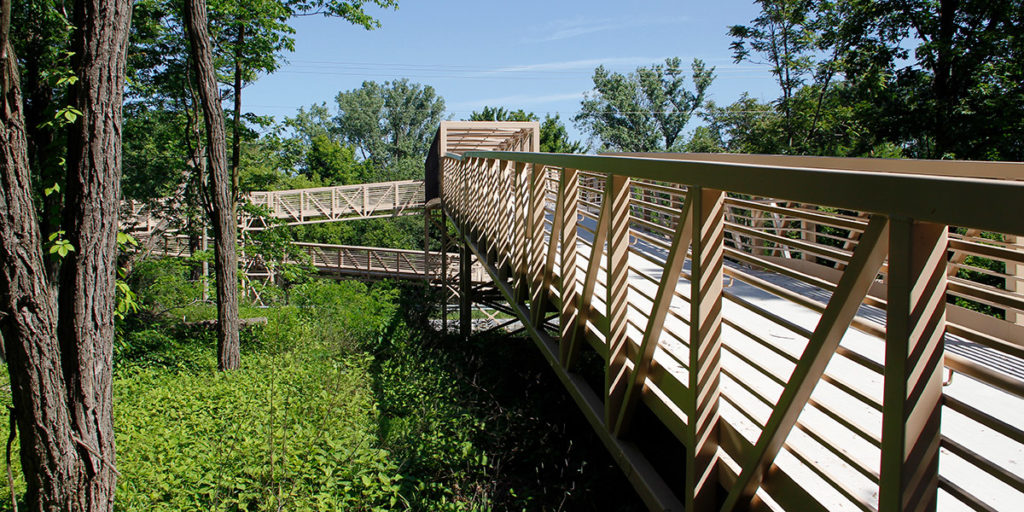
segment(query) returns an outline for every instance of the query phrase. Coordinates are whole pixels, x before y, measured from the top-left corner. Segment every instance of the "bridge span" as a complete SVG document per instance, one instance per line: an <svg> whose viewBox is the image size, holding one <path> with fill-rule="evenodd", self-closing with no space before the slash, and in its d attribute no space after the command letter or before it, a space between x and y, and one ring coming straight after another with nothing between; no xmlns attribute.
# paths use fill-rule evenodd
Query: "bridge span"
<svg viewBox="0 0 1024 512"><path fill-rule="evenodd" d="M459 267L459 254L448 254L448 276L444 276L444 259L439 251L429 251L300 242L291 242L293 246L299 248L303 258L287 257L283 263L308 265L322 277L341 278L404 279L434 281L450 281L457 278L456 272ZM187 236L163 236L158 239L149 252L154 256L187 257L193 255ZM268 280L273 278L276 273L257 258L246 257L244 245L241 258L243 268L250 279ZM476 263L471 270L471 281L485 283L488 278L483 266Z"/></svg>
<svg viewBox="0 0 1024 512"><path fill-rule="evenodd" d="M717 155L556 155L539 153L537 123L442 123L432 156L444 215L457 227L463 266L477 259L647 505L656 510L1020 510L1024 505L1024 252L1024 164ZM462 279L461 329L469 336L472 288Z"/></svg>
<svg viewBox="0 0 1024 512"><path fill-rule="evenodd" d="M287 225L297 225L421 214L425 206L424 181L420 180L397 181L275 191L257 191L247 194L244 199L248 203L265 209L266 216L240 215L239 227L241 231L267 229L266 219L271 219ZM180 220L180 211L175 198L169 198L154 204L134 202L126 203L123 218L128 219L123 228L128 231L143 234L169 231L174 222Z"/></svg>

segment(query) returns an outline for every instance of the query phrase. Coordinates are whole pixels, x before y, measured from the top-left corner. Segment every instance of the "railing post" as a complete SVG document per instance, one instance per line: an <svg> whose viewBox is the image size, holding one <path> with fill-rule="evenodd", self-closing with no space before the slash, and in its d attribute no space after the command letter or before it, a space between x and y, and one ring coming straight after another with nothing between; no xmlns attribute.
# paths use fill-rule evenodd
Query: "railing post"
<svg viewBox="0 0 1024 512"><path fill-rule="evenodd" d="M718 444L718 413L722 319L724 255L724 191L693 187L690 191L693 216L691 250L690 316L688 397L685 411L688 417L685 436L687 453L684 507L687 511L708 510L716 507L720 500L720 490L715 469Z"/></svg>
<svg viewBox="0 0 1024 512"><path fill-rule="evenodd" d="M879 507L880 512L911 510L916 511L935 511L937 495L944 339L945 330L947 226L918 222L905 218L893 218L891 222L885 353Z"/></svg>
<svg viewBox="0 0 1024 512"><path fill-rule="evenodd" d="M818 225L808 220L804 219L800 221L802 225L801 238L802 239L812 244L817 244L816 230ZM804 260L813 262L815 260L815 256L803 250L801 257Z"/></svg>
<svg viewBox="0 0 1024 512"><path fill-rule="evenodd" d="M370 206L369 199L369 186L365 184L362 187L362 200L363 198L361 216L364 217L368 216L370 214L369 210Z"/></svg>
<svg viewBox="0 0 1024 512"><path fill-rule="evenodd" d="M527 268L527 229L528 217L527 211L528 195L524 189L523 185L525 173L525 164L517 161L513 170L514 208L513 219L514 223L513 230L514 245L513 250L513 287L516 300L520 300L527 292L528 287Z"/></svg>
<svg viewBox="0 0 1024 512"><path fill-rule="evenodd" d="M606 282L606 298L608 329L606 340L608 355L605 371L605 422L608 429L613 430L628 384L628 374L626 364L628 341L627 337L629 246L629 226L630 178L612 174L608 176L605 197L608 219ZM600 247L595 245L593 257L599 257Z"/></svg>
<svg viewBox="0 0 1024 512"><path fill-rule="evenodd" d="M559 358L561 364L565 366L569 360L570 347L581 335L577 305L578 284L577 275L577 261L576 256L579 180L577 169L564 168L561 177L559 199L562 205L561 211L562 217L560 235L560 296L561 300Z"/></svg>
<svg viewBox="0 0 1024 512"><path fill-rule="evenodd" d="M536 319L537 312L543 310L543 305L547 298L547 292L544 288L545 256L544 247L545 191L545 185L544 166L534 163L531 167L528 219L527 226L527 236L529 240L528 266L529 270L529 281L531 285L531 315Z"/></svg>
<svg viewBox="0 0 1024 512"><path fill-rule="evenodd" d="M1006 266L1005 290L1019 294L1024 291L1024 283L1020 280L1024 278L1024 264L1007 261ZM1011 249L1017 252L1024 252L1024 236L1007 236L1007 241ZM1006 321L1019 325L1024 325L1024 315L1008 308L1006 311Z"/></svg>
<svg viewBox="0 0 1024 512"><path fill-rule="evenodd" d="M464 340L468 340L472 332L472 253L467 242L460 244L459 278L460 284L460 334Z"/></svg>

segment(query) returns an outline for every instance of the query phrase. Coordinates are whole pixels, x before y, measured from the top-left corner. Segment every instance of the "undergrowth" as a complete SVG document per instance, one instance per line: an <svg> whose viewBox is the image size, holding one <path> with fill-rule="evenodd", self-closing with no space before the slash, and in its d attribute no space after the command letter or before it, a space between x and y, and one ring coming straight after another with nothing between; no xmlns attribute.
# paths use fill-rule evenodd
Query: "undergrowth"
<svg viewBox="0 0 1024 512"><path fill-rule="evenodd" d="M191 299L197 291L180 282L182 268L167 264L150 269L149 282L158 284L139 293L149 306L119 324L115 351L114 392L118 479L116 510L318 511L339 510L628 510L640 508L638 500L534 348L524 338L486 337L466 341L424 329L427 306L420 286L315 281L293 287L280 295L289 299L268 308L243 310L243 316L267 316L267 323L245 328L242 337L243 367L235 372L216 372L216 333L207 327L186 323L215 316L212 306ZM24 494L15 441L13 454L16 496ZM10 492L5 482L0 489L0 510L10 510ZM1 398L9 405L9 391Z"/></svg>

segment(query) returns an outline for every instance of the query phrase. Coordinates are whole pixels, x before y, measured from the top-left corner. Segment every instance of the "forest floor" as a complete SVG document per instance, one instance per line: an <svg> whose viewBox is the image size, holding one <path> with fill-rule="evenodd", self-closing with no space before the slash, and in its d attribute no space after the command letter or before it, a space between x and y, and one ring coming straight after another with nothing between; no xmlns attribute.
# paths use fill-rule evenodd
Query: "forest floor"
<svg viewBox="0 0 1024 512"><path fill-rule="evenodd" d="M243 335L243 369L225 373L216 371L214 331L182 322L209 318L215 313L210 305L173 308L158 317L140 312L119 323L115 354L115 426L119 477L116 510L163 510L642 510L642 503L528 339L502 336L463 340L425 329L423 289L379 284L313 282L293 288L286 300L272 307L244 311L247 316L268 316L268 324L247 327ZM16 496L24 494L16 441L12 458ZM6 481L0 487L0 510L10 510L10 491ZM5 371L2 401L10 405ZM6 421L0 435L7 437Z"/></svg>

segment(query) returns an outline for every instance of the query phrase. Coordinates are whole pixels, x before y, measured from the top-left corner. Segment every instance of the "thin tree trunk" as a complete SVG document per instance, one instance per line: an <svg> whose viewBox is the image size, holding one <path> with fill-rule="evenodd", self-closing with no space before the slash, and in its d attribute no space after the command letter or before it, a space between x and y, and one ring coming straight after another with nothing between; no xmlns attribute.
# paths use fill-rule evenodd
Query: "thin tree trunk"
<svg viewBox="0 0 1024 512"><path fill-rule="evenodd" d="M189 33L207 134L213 214L211 219L215 237L215 272L217 283L218 321L218 365L220 370L232 370L240 367L237 260L236 248L237 234L237 222L227 164L223 109L217 86L211 46L207 25L206 0L185 0L184 17Z"/></svg>
<svg viewBox="0 0 1024 512"><path fill-rule="evenodd" d="M68 151L63 228L75 251L69 254L61 269L58 330L68 403L77 452L82 463L71 476L76 489L75 509L93 511L112 510L117 473L114 467L116 457L112 417L112 355L114 335L114 307L116 292L118 212L120 204L122 105L131 9L131 0L82 0L75 5L72 68L79 78L71 92L71 104L83 113L68 131Z"/></svg>
<svg viewBox="0 0 1024 512"><path fill-rule="evenodd" d="M240 113L242 106L242 67L243 47L245 39L245 23L240 23L235 43L234 84L233 83L234 100L232 154L232 166L231 170L232 186L232 197L236 199L239 197L239 171L240 161L241 127Z"/></svg>

